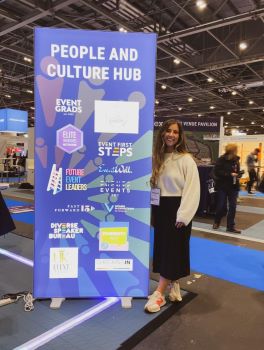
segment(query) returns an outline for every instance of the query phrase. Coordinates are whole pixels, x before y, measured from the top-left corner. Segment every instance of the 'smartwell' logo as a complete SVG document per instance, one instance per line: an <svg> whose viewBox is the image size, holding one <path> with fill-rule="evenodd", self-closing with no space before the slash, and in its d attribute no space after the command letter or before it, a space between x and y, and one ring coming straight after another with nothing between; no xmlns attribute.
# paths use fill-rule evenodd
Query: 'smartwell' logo
<svg viewBox="0 0 264 350"><path fill-rule="evenodd" d="M56 170L56 164L53 164L47 188L47 191L53 190L53 195L54 195L62 191L62 168L59 168L59 170Z"/></svg>
<svg viewBox="0 0 264 350"><path fill-rule="evenodd" d="M56 101L55 111L58 112L63 113L66 115L72 115L76 113L82 113L82 100L78 99L61 99L57 98Z"/></svg>
<svg viewBox="0 0 264 350"><path fill-rule="evenodd" d="M101 173L106 173L123 174L132 174L131 166L123 165L117 165L110 168L106 167L105 164L102 164L98 166L98 172Z"/></svg>
<svg viewBox="0 0 264 350"><path fill-rule="evenodd" d="M49 278L78 278L78 247L62 247L60 248L50 248L50 257L49 274Z"/></svg>

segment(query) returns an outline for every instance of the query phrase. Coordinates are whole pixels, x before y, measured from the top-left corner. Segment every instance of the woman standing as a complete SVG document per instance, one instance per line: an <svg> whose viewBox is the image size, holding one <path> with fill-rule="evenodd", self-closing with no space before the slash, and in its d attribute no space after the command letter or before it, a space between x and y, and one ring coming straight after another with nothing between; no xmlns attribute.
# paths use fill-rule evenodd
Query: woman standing
<svg viewBox="0 0 264 350"><path fill-rule="evenodd" d="M164 294L169 284L171 284L169 299L172 301L182 301L178 279L190 275L190 264L189 243L191 232L191 221L198 207L200 195L200 182L197 167L191 155L187 153L186 148L185 140L181 124L177 121L173 119L165 122L159 131L154 150L154 157L152 180L152 186L160 189L160 202L159 206L153 206L154 230L154 245L153 272L161 273L158 286L156 290L149 298L149 300L145 306L145 310L149 312L158 312L166 302Z"/></svg>
<svg viewBox="0 0 264 350"><path fill-rule="evenodd" d="M235 228L235 219L237 200L239 189L240 166L239 162L239 158L237 154L238 149L236 144L228 144L225 148L225 154L218 158L215 165L214 172L215 180L216 184L215 188L217 192L217 204L215 218L213 226L213 229L218 229L222 218L226 214L227 200L228 202L227 225L226 231L232 233L241 234L241 231Z"/></svg>

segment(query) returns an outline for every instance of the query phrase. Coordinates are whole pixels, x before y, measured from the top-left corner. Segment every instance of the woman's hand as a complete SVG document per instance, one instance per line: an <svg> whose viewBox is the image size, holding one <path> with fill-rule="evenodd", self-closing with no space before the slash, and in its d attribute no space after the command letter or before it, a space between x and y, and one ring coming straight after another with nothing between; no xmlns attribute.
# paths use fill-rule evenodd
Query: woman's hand
<svg viewBox="0 0 264 350"><path fill-rule="evenodd" d="M186 225L182 222L177 222L177 220L175 224L176 228L181 228L185 226Z"/></svg>

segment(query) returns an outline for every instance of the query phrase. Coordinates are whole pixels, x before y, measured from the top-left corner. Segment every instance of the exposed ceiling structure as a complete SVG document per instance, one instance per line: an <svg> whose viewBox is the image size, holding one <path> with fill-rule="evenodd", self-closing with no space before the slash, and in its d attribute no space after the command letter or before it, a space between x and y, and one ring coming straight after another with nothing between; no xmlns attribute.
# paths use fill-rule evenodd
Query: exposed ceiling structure
<svg viewBox="0 0 264 350"><path fill-rule="evenodd" d="M30 113L30 125L34 125L34 113L33 30L35 26L49 27L156 32L158 36L156 96L156 115L160 117L195 116L224 116L227 131L236 127L251 134L264 132L264 0L203 0L199 2L195 0L66 0L0 0L0 107L27 109Z"/></svg>

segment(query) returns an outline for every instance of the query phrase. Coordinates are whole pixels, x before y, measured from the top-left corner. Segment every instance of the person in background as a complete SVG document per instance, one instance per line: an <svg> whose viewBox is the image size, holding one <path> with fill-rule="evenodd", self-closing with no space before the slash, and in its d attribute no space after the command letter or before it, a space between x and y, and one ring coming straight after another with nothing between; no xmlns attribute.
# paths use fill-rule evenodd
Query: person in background
<svg viewBox="0 0 264 350"><path fill-rule="evenodd" d="M227 226L226 231L232 233L240 234L242 232L235 228L235 217L236 213L237 199L239 191L239 185L240 169L239 158L237 154L238 149L236 144L228 144L225 148L225 153L217 159L214 170L215 180L215 188L217 192L217 201L216 212L213 227L213 229L218 229L220 225L222 217L226 215L226 204L228 201L227 220Z"/></svg>
<svg viewBox="0 0 264 350"><path fill-rule="evenodd" d="M247 184L247 188L248 194L254 194L252 191L252 186L253 186L255 181L257 181L256 163L258 162L258 155L260 151L260 150L258 147L247 156L246 163L248 171L249 176L249 180Z"/></svg>
<svg viewBox="0 0 264 350"><path fill-rule="evenodd" d="M181 124L177 121L172 119L165 122L159 131L154 148L153 161L153 169L151 181L152 187L160 189L160 201L159 205L153 205L154 244L153 271L160 274L158 286L154 293L150 296L148 301L145 306L146 312L158 312L162 306L166 304L165 295L166 288L170 285L169 299L172 301L181 301L180 286L178 280L190 274L190 259L189 244L193 217L197 210L199 204L200 194L200 181L197 166L191 155L187 153L185 140L183 130Z"/></svg>

